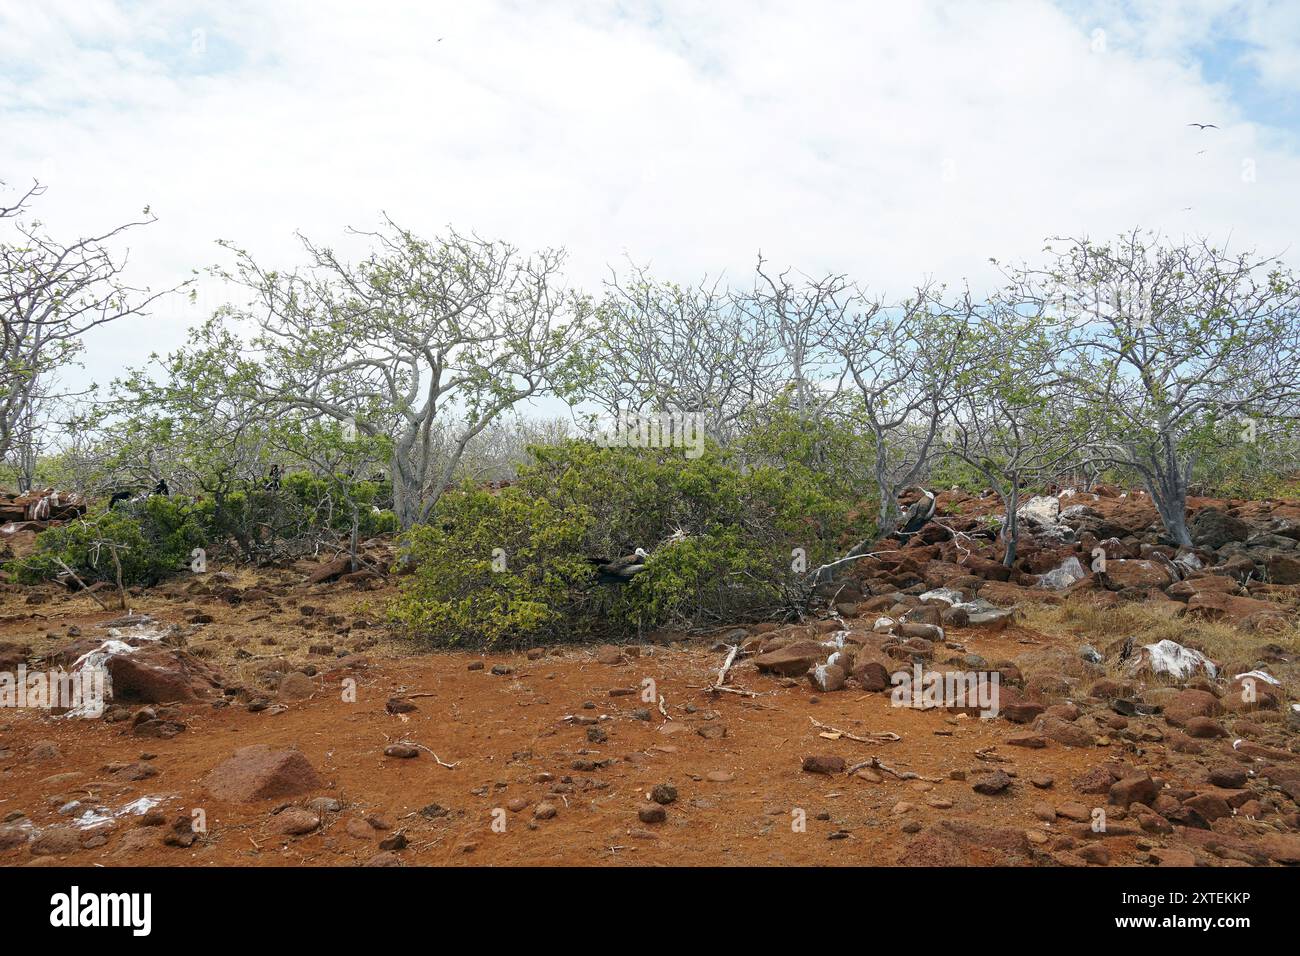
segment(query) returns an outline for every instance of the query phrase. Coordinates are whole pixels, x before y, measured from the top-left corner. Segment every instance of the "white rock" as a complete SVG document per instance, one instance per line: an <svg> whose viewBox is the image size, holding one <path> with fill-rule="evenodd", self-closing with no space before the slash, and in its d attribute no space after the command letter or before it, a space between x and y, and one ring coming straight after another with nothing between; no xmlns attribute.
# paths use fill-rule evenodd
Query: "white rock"
<svg viewBox="0 0 1300 956"><path fill-rule="evenodd" d="M1039 586L1052 590L1061 590L1086 577L1086 572L1077 557L1071 555L1058 567L1042 575L1039 581Z"/></svg>
<svg viewBox="0 0 1300 956"><path fill-rule="evenodd" d="M1060 500L1054 497L1040 496L1034 496L1017 510L1018 518L1043 524L1055 524L1059 518L1060 510Z"/></svg>
<svg viewBox="0 0 1300 956"><path fill-rule="evenodd" d="M1128 666L1132 672L1148 669L1155 674L1163 674L1179 679L1187 679L1202 669L1212 680L1217 674L1217 667L1211 660L1201 653L1168 639L1164 639L1154 644L1144 645Z"/></svg>

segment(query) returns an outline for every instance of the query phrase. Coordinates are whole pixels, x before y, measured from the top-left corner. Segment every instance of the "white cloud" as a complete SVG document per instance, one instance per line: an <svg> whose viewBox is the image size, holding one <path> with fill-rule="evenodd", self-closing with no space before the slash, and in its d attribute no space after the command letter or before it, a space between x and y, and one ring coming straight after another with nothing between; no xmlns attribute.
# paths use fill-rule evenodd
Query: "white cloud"
<svg viewBox="0 0 1300 956"><path fill-rule="evenodd" d="M134 274L155 286L180 280L219 257L213 239L227 237L280 264L294 262L294 229L342 245L344 225L372 226L381 208L421 233L451 224L527 246L566 245L576 280L595 286L624 253L682 279L723 270L743 277L756 251L809 272L844 269L879 291L897 294L926 275L981 285L991 276L986 259L1034 256L1048 234L1106 235L1132 225L1225 237L1272 252L1288 248L1296 219L1300 163L1291 134L1253 123L1223 84L1208 84L1188 50L1206 41L1220 3L1183 18L1158 7L1143 20L1119 6L1104 16L1114 40L1098 53L1090 37L1098 17L1075 18L1047 3L874 5L826 3L523 4L203 3L156 6L34 2L0 8L0 177L15 185L36 174L50 182L40 215L62 234L111 225L150 204L162 220L132 237ZM175 346L198 311L178 301L146 324L97 337L87 366L101 381L148 349ZM1260 68L1281 83L1296 62L1278 45L1255 49ZM1185 124L1208 116L1222 129L1200 133ZM1267 22L1245 11L1242 34ZM1255 182L1242 180L1246 161L1254 162Z"/></svg>

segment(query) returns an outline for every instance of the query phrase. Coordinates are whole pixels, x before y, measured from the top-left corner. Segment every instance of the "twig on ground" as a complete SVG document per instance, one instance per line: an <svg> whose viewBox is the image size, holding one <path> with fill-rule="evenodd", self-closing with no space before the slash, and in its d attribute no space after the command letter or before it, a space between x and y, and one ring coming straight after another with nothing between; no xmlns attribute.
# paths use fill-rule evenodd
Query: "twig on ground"
<svg viewBox="0 0 1300 956"><path fill-rule="evenodd" d="M808 718L818 729L839 735L851 740L864 743L893 742L901 740L900 736L892 732L874 732L867 737L862 737L850 732L839 729L823 723L814 718Z"/></svg>
<svg viewBox="0 0 1300 956"><path fill-rule="evenodd" d="M925 777L912 771L899 771L887 766L877 755L848 768L846 773L851 775L862 769L870 767L890 774L902 780L917 779L934 783L942 782L942 778Z"/></svg>
<svg viewBox="0 0 1300 956"><path fill-rule="evenodd" d="M56 557L55 562L68 573L77 584L82 588L83 592L90 596L105 610L109 610L108 606L87 586L73 570L60 559Z"/></svg>
<svg viewBox="0 0 1300 956"><path fill-rule="evenodd" d="M726 684L726 677L739 651L739 644L731 646L730 651L719 672L714 687L720 687Z"/></svg>
<svg viewBox="0 0 1300 956"><path fill-rule="evenodd" d="M427 752L432 755L436 763L448 769L452 769L458 766L459 762L453 763L447 763L442 761L434 751L422 744L414 741L405 740L398 742L414 746Z"/></svg>

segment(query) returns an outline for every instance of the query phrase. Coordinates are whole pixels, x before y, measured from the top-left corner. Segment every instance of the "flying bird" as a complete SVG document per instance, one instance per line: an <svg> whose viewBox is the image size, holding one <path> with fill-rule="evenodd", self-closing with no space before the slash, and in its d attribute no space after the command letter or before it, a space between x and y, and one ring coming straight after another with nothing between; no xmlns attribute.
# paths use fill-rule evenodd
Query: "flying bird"
<svg viewBox="0 0 1300 956"><path fill-rule="evenodd" d="M1206 124L1194 122L1187 124L1189 127L1194 126L1201 130L1210 129L1220 129L1216 124Z"/></svg>

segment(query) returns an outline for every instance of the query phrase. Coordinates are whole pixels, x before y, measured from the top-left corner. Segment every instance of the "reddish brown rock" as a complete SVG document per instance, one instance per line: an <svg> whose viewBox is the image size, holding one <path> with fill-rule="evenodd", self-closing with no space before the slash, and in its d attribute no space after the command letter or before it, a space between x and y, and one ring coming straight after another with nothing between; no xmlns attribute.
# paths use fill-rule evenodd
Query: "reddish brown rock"
<svg viewBox="0 0 1300 956"><path fill-rule="evenodd" d="M1216 721L1209 717L1193 717L1184 724L1184 731L1188 736L1197 739L1209 739L1228 736L1228 732Z"/></svg>
<svg viewBox="0 0 1300 956"><path fill-rule="evenodd" d="M1093 737L1083 728L1074 723L1045 714L1038 717L1033 724L1034 730L1050 739L1069 747L1088 747L1093 745L1094 741Z"/></svg>
<svg viewBox="0 0 1300 956"><path fill-rule="evenodd" d="M1217 697L1208 691L1195 689L1188 689L1180 692L1164 707L1163 714L1168 722L1176 726L1183 726L1190 719L1196 717L1212 717L1220 715L1223 709Z"/></svg>
<svg viewBox="0 0 1300 956"><path fill-rule="evenodd" d="M1107 562L1105 571L1102 577L1104 583L1109 590L1120 591L1130 588L1143 589L1157 588L1162 589L1172 583L1174 579L1168 570L1161 564L1151 560L1115 560Z"/></svg>
<svg viewBox="0 0 1300 956"><path fill-rule="evenodd" d="M804 772L828 775L838 774L844 772L846 768L846 763L844 759L836 755L813 755L804 757L802 763L802 768Z"/></svg>
<svg viewBox="0 0 1300 956"><path fill-rule="evenodd" d="M204 780L204 786L216 799L237 802L247 802L296 796L316 790L322 786L322 781L305 756L298 750L272 750L268 745L254 745L240 749L210 772Z"/></svg>
<svg viewBox="0 0 1300 956"><path fill-rule="evenodd" d="M1211 823L1217 819L1231 815L1231 809L1226 801L1221 795L1210 792L1204 792L1184 801L1182 806L1190 808L1200 814L1202 818Z"/></svg>
<svg viewBox="0 0 1300 956"><path fill-rule="evenodd" d="M1159 793L1159 785L1147 774L1140 774L1127 777L1115 782L1109 789L1109 799L1110 803L1126 808L1132 803L1141 803L1149 806Z"/></svg>
<svg viewBox="0 0 1300 956"><path fill-rule="evenodd" d="M217 670L185 651L160 645L148 645L124 654L117 654L108 658L106 665L111 681L114 700L148 703L181 702L209 698L220 693L222 685L221 676Z"/></svg>
<svg viewBox="0 0 1300 956"><path fill-rule="evenodd" d="M802 640L755 657L752 661L760 671L778 674L784 676L802 676L814 665L825 661L830 651L822 642Z"/></svg>

